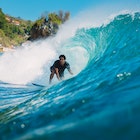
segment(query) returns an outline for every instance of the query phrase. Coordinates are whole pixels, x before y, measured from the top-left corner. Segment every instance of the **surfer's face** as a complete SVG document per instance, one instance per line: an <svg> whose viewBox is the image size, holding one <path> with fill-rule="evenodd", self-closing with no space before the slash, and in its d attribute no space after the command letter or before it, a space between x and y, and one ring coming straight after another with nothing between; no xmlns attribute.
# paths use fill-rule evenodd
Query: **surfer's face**
<svg viewBox="0 0 140 140"><path fill-rule="evenodd" d="M66 60L62 57L60 57L59 61L60 59L60 64L63 65L64 65L65 61Z"/></svg>

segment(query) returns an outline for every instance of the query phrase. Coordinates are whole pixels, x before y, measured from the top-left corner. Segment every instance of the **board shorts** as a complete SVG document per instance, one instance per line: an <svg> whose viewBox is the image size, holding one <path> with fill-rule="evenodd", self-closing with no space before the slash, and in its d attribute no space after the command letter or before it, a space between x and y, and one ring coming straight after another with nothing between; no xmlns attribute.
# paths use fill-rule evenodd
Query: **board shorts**
<svg viewBox="0 0 140 140"><path fill-rule="evenodd" d="M64 77L64 72L57 71L59 72L60 79L63 79ZM55 69L52 65L50 68L51 73L54 69Z"/></svg>

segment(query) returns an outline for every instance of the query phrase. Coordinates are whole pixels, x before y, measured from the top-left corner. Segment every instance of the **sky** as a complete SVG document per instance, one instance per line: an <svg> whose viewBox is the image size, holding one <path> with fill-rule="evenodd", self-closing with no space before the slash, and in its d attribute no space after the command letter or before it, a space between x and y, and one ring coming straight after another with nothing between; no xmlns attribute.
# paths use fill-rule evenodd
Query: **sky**
<svg viewBox="0 0 140 140"><path fill-rule="evenodd" d="M82 11L90 9L99 7L103 5L106 6L110 5L109 8L113 10L114 8L122 10L124 9L125 10L129 9L138 10L140 9L140 0L113 0L115 1L111 0L0 0L0 7L4 13L14 17L19 17L26 20L30 20L34 21L40 18L43 13L47 13L56 12L56 13L61 10L65 12L69 11L71 15L71 17L75 16ZM111 7L111 4L115 6Z"/></svg>

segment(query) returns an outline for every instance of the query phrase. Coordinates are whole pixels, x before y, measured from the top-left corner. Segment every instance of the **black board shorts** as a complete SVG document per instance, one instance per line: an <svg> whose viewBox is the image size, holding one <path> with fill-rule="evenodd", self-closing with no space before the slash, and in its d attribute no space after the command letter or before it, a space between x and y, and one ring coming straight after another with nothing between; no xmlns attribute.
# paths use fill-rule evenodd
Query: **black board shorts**
<svg viewBox="0 0 140 140"><path fill-rule="evenodd" d="M62 80L64 77L64 72L60 72L59 70L59 75ZM52 65L50 68L51 73L54 69L54 67Z"/></svg>

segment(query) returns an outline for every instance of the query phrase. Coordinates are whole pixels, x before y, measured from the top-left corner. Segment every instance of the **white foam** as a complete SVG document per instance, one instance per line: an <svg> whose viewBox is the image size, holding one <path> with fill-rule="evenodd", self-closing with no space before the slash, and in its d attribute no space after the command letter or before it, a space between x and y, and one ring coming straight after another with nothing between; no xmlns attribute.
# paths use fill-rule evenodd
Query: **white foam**
<svg viewBox="0 0 140 140"><path fill-rule="evenodd" d="M113 5L111 9L108 8L112 6L110 5L104 5L102 6L96 7L83 11L60 27L60 29L56 36L54 37L43 40L39 40L35 42L31 43L26 43L21 46L20 46L14 51L5 52L1 57L0 55L0 80L6 82L18 84L26 84L31 82L35 80L44 82L44 81L48 82L50 71L49 69L53 62L58 58L60 54L65 54L67 58L67 61L70 62L72 68L74 73L77 74L85 67L87 63L89 58L87 53L85 49L80 46L77 46L65 47L67 42L72 43L68 41L68 39L74 36L78 28L83 28L97 27L109 22L112 18L112 14L117 13L121 11L127 9L119 8L113 10ZM108 21L106 20L109 19Z"/></svg>
<svg viewBox="0 0 140 140"><path fill-rule="evenodd" d="M0 58L0 80L4 82L12 83L17 84L25 84L29 83L33 81L37 81L39 83L43 82L47 82L48 83L50 72L50 67L59 56L61 54L65 54L67 58L67 60L71 65L72 68L75 75L81 71L86 64L88 60L86 59L89 59L85 57L85 53L87 53L85 50L79 47L71 48L65 48L65 44L62 42L67 40L66 39L59 41L57 41L57 35L56 37L47 39L45 40L41 40L31 43L27 43L19 47L13 51L5 52ZM79 59L78 55L80 55Z"/></svg>
<svg viewBox="0 0 140 140"><path fill-rule="evenodd" d="M48 62L55 57L56 53L49 43L41 41L37 41L37 42L29 44L26 44L26 46L19 47L18 49L15 49L15 51L9 52L4 53L0 58L0 66L1 64L0 71L0 80L4 81L5 82L21 84L25 84L35 79L35 78L43 73L43 67L46 63L50 63Z"/></svg>

